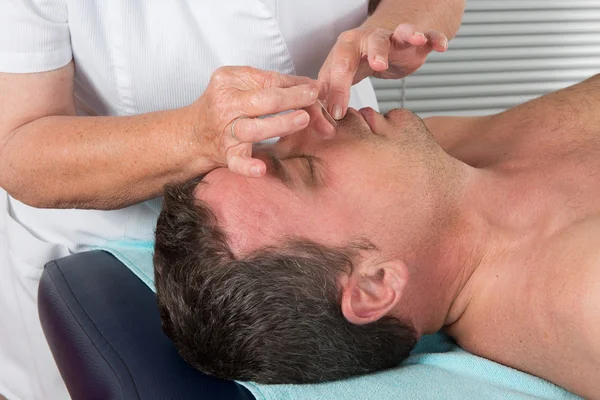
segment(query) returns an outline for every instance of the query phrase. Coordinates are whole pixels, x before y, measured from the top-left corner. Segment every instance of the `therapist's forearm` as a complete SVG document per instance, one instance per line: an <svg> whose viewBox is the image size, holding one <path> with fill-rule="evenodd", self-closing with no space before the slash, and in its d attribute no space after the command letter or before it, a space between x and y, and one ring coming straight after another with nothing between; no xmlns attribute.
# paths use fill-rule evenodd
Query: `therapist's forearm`
<svg viewBox="0 0 600 400"><path fill-rule="evenodd" d="M385 28L393 31L399 24L406 23L414 24L418 29L429 30L434 30L442 32L450 39L455 36L460 26L465 6L465 0L380 0L375 10L372 14L365 22L362 26L369 27L376 27Z"/></svg>
<svg viewBox="0 0 600 400"><path fill-rule="evenodd" d="M49 116L38 119L24 125L12 133L1 149L0 158L0 181L4 189L15 198L29 205L44 208L78 208L115 209L160 195L162 187L169 182L186 180L209 170L212 166L208 159L198 152L197 140L189 128L192 124L186 117L185 109L151 113L129 117L101 117Z"/></svg>

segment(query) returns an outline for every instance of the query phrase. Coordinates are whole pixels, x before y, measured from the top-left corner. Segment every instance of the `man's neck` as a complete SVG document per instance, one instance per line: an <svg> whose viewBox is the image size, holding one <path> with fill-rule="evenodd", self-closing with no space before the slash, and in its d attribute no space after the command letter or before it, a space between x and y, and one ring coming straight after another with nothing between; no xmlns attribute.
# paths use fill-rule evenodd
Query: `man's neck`
<svg viewBox="0 0 600 400"><path fill-rule="evenodd" d="M452 194L445 194L445 202L438 212L439 222L432 221L429 226L433 228L417 241L421 244L411 254L410 258L405 260L411 272L410 282L404 294L402 303L397 311L397 315L405 318L408 314L419 334L433 333L455 322L462 316L477 286L478 276L477 272L485 266L485 261L500 247L495 221L490 220L489 206L485 188L495 179L487 171L471 168L461 163L461 178L459 182L460 190Z"/></svg>

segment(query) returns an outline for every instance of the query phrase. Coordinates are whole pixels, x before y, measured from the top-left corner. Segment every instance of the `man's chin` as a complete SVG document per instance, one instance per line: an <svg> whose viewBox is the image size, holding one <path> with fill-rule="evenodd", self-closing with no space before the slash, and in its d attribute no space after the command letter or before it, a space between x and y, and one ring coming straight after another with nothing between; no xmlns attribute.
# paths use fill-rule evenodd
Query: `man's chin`
<svg viewBox="0 0 600 400"><path fill-rule="evenodd" d="M420 119L416 114L409 110L404 108L397 108L391 110L384 115L384 118L394 125L401 125L413 122Z"/></svg>

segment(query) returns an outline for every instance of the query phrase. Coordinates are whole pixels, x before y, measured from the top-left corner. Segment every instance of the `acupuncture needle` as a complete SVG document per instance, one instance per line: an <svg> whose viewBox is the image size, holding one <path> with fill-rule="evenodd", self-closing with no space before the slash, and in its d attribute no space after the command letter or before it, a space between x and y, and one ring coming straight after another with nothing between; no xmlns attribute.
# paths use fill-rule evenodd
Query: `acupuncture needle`
<svg viewBox="0 0 600 400"><path fill-rule="evenodd" d="M317 103L318 102L322 109L322 113L328 121L333 127L336 127L337 126L337 122L335 120L330 114L325 106L322 102L321 100L317 99Z"/></svg>

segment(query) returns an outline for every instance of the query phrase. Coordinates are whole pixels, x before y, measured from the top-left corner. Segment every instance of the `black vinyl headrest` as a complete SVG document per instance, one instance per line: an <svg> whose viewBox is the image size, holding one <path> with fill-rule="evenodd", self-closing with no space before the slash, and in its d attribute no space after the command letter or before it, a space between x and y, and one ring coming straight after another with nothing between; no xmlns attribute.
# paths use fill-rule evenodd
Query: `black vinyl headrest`
<svg viewBox="0 0 600 400"><path fill-rule="evenodd" d="M226 381L205 375L194 369L179 356L173 344L162 331L155 294L124 265L110 254L102 251L92 251L63 258L47 264L42 276L38 294L39 315L45 335L57 364L71 396L75 400L191 399L200 400L224 399L229 400L250 400L255 398L246 389L234 382Z"/></svg>

